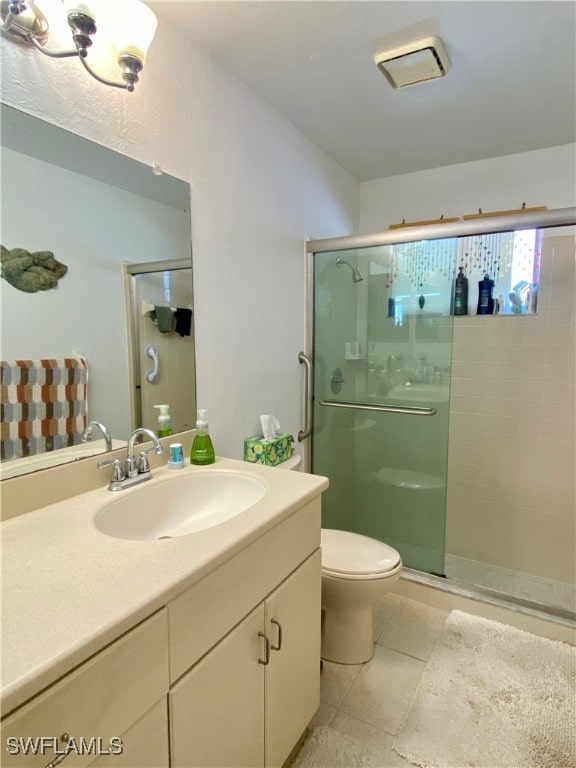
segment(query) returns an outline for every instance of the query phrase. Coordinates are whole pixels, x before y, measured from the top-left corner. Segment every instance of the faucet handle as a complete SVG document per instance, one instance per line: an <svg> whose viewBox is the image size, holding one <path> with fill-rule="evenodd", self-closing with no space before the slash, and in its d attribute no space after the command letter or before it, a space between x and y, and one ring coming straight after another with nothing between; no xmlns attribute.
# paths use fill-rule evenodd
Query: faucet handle
<svg viewBox="0 0 576 768"><path fill-rule="evenodd" d="M101 469L111 466L113 466L113 470L112 481L117 482L124 480L125 476L122 467L120 459L111 459L104 461L98 462L98 468Z"/></svg>
<svg viewBox="0 0 576 768"><path fill-rule="evenodd" d="M146 454L154 449L149 449L148 451L144 451L140 452L138 464L138 471L140 474L145 473L150 471L150 466L148 458Z"/></svg>
<svg viewBox="0 0 576 768"><path fill-rule="evenodd" d="M141 473L149 472L151 468L150 467L149 460L147 454L152 453L156 454L161 453L156 446L152 446L152 447L141 451L139 454L138 467L138 472Z"/></svg>
<svg viewBox="0 0 576 768"><path fill-rule="evenodd" d="M129 478L135 477L138 473L138 467L136 457L132 455L128 455L126 459L125 468L125 476Z"/></svg>

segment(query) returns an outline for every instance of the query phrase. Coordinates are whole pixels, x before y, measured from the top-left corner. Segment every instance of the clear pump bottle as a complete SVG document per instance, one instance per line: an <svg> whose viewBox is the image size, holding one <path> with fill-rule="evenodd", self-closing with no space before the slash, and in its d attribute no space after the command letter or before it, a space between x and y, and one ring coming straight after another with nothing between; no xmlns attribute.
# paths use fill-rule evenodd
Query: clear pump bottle
<svg viewBox="0 0 576 768"><path fill-rule="evenodd" d="M197 413L196 430L196 434L191 448L190 459L191 464L198 465L207 465L215 462L215 454L214 449L209 432L206 409L198 409Z"/></svg>
<svg viewBox="0 0 576 768"><path fill-rule="evenodd" d="M171 427L171 421L169 411L169 404L162 404L160 405L154 405L153 407L160 410L160 413L158 419L158 423L157 436L160 438L169 436L173 434L173 431Z"/></svg>

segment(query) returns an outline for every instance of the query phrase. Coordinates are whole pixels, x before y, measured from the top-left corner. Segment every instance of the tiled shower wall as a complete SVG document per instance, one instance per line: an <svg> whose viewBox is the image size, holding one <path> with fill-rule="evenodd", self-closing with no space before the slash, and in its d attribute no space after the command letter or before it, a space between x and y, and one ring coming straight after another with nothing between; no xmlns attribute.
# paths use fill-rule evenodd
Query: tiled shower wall
<svg viewBox="0 0 576 768"><path fill-rule="evenodd" d="M447 512L446 574L535 601L550 603L574 610L576 513L575 496L575 269L574 238L563 236L544 239L538 311L536 316L500 317L455 317L453 342Z"/></svg>

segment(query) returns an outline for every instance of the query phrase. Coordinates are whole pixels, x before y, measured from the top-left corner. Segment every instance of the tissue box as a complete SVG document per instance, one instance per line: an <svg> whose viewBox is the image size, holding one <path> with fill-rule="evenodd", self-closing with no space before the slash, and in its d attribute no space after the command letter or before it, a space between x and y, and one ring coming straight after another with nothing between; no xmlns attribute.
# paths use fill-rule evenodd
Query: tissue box
<svg viewBox="0 0 576 768"><path fill-rule="evenodd" d="M275 466L292 457L292 447L293 437L289 434L281 434L274 438L266 439L259 437L246 438L244 442L244 460L253 463L258 463Z"/></svg>

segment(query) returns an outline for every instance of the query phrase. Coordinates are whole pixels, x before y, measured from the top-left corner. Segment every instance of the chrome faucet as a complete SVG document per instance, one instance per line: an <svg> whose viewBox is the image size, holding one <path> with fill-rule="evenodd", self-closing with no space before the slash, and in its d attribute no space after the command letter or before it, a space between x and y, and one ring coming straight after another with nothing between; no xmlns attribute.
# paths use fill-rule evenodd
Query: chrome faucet
<svg viewBox="0 0 576 768"><path fill-rule="evenodd" d="M82 434L81 439L83 443L92 440L92 433L94 428L98 428L101 432L105 441L106 451L108 452L112 450L112 439L110 434L106 427L101 422L95 421L91 421Z"/></svg>
<svg viewBox="0 0 576 768"><path fill-rule="evenodd" d="M111 491L118 491L128 488L145 481L151 479L152 475L147 454L153 451L155 455L163 453L163 448L156 434L151 430L144 428L137 428L131 435L128 442L126 462L124 467L119 459L98 462L98 468L113 467L113 474L107 489ZM135 456L135 444L140 436L146 436L153 442L153 446L141 452L138 461Z"/></svg>
<svg viewBox="0 0 576 768"><path fill-rule="evenodd" d="M148 461L147 454L153 451L155 455L161 454L163 450L162 446L157 436L152 430L145 428L137 428L130 437L128 443L126 463L126 473L127 478L134 478L139 474L150 473L150 466ZM141 452L139 461L137 462L134 453L136 440L142 435L148 436L153 443L153 447Z"/></svg>

